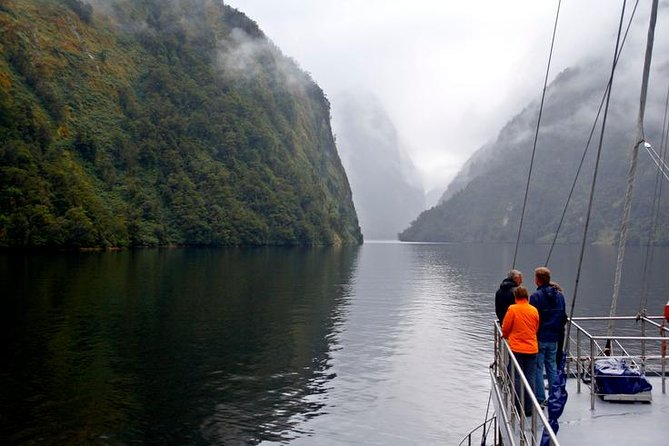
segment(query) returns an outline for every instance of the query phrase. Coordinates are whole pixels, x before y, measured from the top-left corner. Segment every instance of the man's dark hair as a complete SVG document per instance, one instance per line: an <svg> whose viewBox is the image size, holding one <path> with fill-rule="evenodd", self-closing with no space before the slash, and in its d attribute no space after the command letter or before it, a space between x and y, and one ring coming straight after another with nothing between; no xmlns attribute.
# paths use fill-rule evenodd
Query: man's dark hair
<svg viewBox="0 0 669 446"><path fill-rule="evenodd" d="M519 286L514 289L514 297L517 299L528 299L528 291L525 287L521 286Z"/></svg>

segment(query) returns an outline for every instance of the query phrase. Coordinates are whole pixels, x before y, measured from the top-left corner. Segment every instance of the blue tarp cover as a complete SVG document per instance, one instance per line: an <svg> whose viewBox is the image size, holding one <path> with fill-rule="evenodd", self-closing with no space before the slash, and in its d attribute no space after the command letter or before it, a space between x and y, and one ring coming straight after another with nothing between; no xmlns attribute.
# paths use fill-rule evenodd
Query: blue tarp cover
<svg viewBox="0 0 669 446"><path fill-rule="evenodd" d="M607 358L595 360L595 378L597 393L602 394L635 394L646 391L652 390L652 386L641 373L636 370L630 368L626 361L618 358Z"/></svg>

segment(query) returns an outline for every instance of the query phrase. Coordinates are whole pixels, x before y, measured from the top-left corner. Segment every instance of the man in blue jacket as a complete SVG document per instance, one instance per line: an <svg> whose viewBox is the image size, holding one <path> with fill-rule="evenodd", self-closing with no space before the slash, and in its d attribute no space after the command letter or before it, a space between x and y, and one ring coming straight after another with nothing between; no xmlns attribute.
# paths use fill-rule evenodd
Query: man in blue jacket
<svg viewBox="0 0 669 446"><path fill-rule="evenodd" d="M558 341L563 332L563 328L567 319L564 296L557 286L551 286L550 270L545 267L537 267L535 271L535 283L538 288L530 297L530 304L537 308L540 320L539 329L537 335L539 351L537 355L537 367L535 387L535 392L538 402L546 404L546 394L544 388L544 367L548 383L549 389L555 379L556 373L556 357Z"/></svg>

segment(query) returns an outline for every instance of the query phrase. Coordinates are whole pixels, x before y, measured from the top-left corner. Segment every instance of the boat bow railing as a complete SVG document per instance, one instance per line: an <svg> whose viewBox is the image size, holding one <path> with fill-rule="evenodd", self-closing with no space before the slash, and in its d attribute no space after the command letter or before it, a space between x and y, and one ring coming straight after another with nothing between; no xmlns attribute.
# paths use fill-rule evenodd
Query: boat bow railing
<svg viewBox="0 0 669 446"><path fill-rule="evenodd" d="M599 317L573 317L570 322L575 332L575 336L570 336L570 352L567 363L569 374L574 363L576 368L577 393L581 393L581 382L590 382L591 410L595 409L596 398L599 394L594 384L595 368L595 363L598 359L613 358L622 359L643 375L648 373L661 376L662 393L666 394L666 380L667 370L666 345L669 328L657 322L665 318L658 316L650 316L638 315L636 316ZM599 325L608 324L612 321L637 322L636 328L626 330L626 332L640 331L640 335L636 336L621 335L617 336L599 335L593 334L594 330L600 329ZM658 329L659 336L648 336L649 325L652 329ZM584 327L586 323L592 326L589 330ZM601 327L602 332L607 327Z"/></svg>
<svg viewBox="0 0 669 446"><path fill-rule="evenodd" d="M472 446L472 441L480 434L482 438L480 444L481 445L487 445L488 436L491 436L493 440L493 445L498 445L497 426L497 417L493 415L493 416L470 431L457 446Z"/></svg>
<svg viewBox="0 0 669 446"><path fill-rule="evenodd" d="M550 425L542 407L537 400L530 384L519 365L508 344L502 337L501 329L498 322L495 322L495 359L490 369L493 396L496 411L498 431L504 445L540 445L544 432L548 437L550 445L559 445L556 435ZM531 403L531 415L526 417L524 412L525 398L529 398ZM524 391L515 388L514 383L516 376L520 379L520 386ZM534 376L529 378L534 380Z"/></svg>

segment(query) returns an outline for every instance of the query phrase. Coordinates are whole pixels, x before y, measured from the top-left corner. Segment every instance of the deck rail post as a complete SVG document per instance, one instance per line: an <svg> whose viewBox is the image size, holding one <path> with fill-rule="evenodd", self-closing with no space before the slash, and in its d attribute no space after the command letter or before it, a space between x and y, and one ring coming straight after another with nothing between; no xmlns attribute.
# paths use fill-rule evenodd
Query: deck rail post
<svg viewBox="0 0 669 446"><path fill-rule="evenodd" d="M666 344L666 340L661 340L661 367L662 393L666 395L666 348L667 348ZM660 330L662 338L666 337L666 333L665 330Z"/></svg>
<svg viewBox="0 0 669 446"><path fill-rule="evenodd" d="M506 411L509 414L513 406L513 399L511 393L511 389L509 381L511 372L506 349L502 348L502 343L499 330L496 330L496 340L497 356L498 360L497 377L501 385L503 402Z"/></svg>
<svg viewBox="0 0 669 446"><path fill-rule="evenodd" d="M581 381L583 376L581 352L581 333L580 329L576 329L576 352L577 358L576 356L577 389L577 393L581 394Z"/></svg>
<svg viewBox="0 0 669 446"><path fill-rule="evenodd" d="M494 363L493 361L494 367L494 374L498 379L500 375L499 368L500 357L499 350L499 332L497 324L494 324L493 328L494 332Z"/></svg>
<svg viewBox="0 0 669 446"><path fill-rule="evenodd" d="M496 415L493 419L494 435L493 434L494 445L498 445L500 436L499 429L497 422L497 418Z"/></svg>
<svg viewBox="0 0 669 446"><path fill-rule="evenodd" d="M526 423L525 408L525 404L526 390L523 386L522 379L519 384L520 384L516 390L517 393L519 393L520 401L520 407L518 411L519 415L520 437L520 445L523 446L527 444L525 440L525 429ZM516 382L515 378L513 382L515 387Z"/></svg>
<svg viewBox="0 0 669 446"><path fill-rule="evenodd" d="M646 332L646 324L645 317L641 317L641 332L642 336L641 345L641 373L645 375L646 371L646 344L645 340Z"/></svg>
<svg viewBox="0 0 669 446"><path fill-rule="evenodd" d="M532 443L533 445L537 445L537 416L536 409L533 405L532 409L531 426L532 439Z"/></svg>
<svg viewBox="0 0 669 446"><path fill-rule="evenodd" d="M590 382L591 406L591 410L595 410L595 384L596 386L595 377L595 341L591 336L590 341Z"/></svg>
<svg viewBox="0 0 669 446"><path fill-rule="evenodd" d="M511 395L511 408L510 413L518 413L517 407L516 400L519 396L518 393L518 389L515 388L515 367L512 366L512 362L509 356L508 366L509 374L509 383L508 383ZM511 416L511 422L512 428L515 429L516 416ZM510 355L510 353L507 354Z"/></svg>

